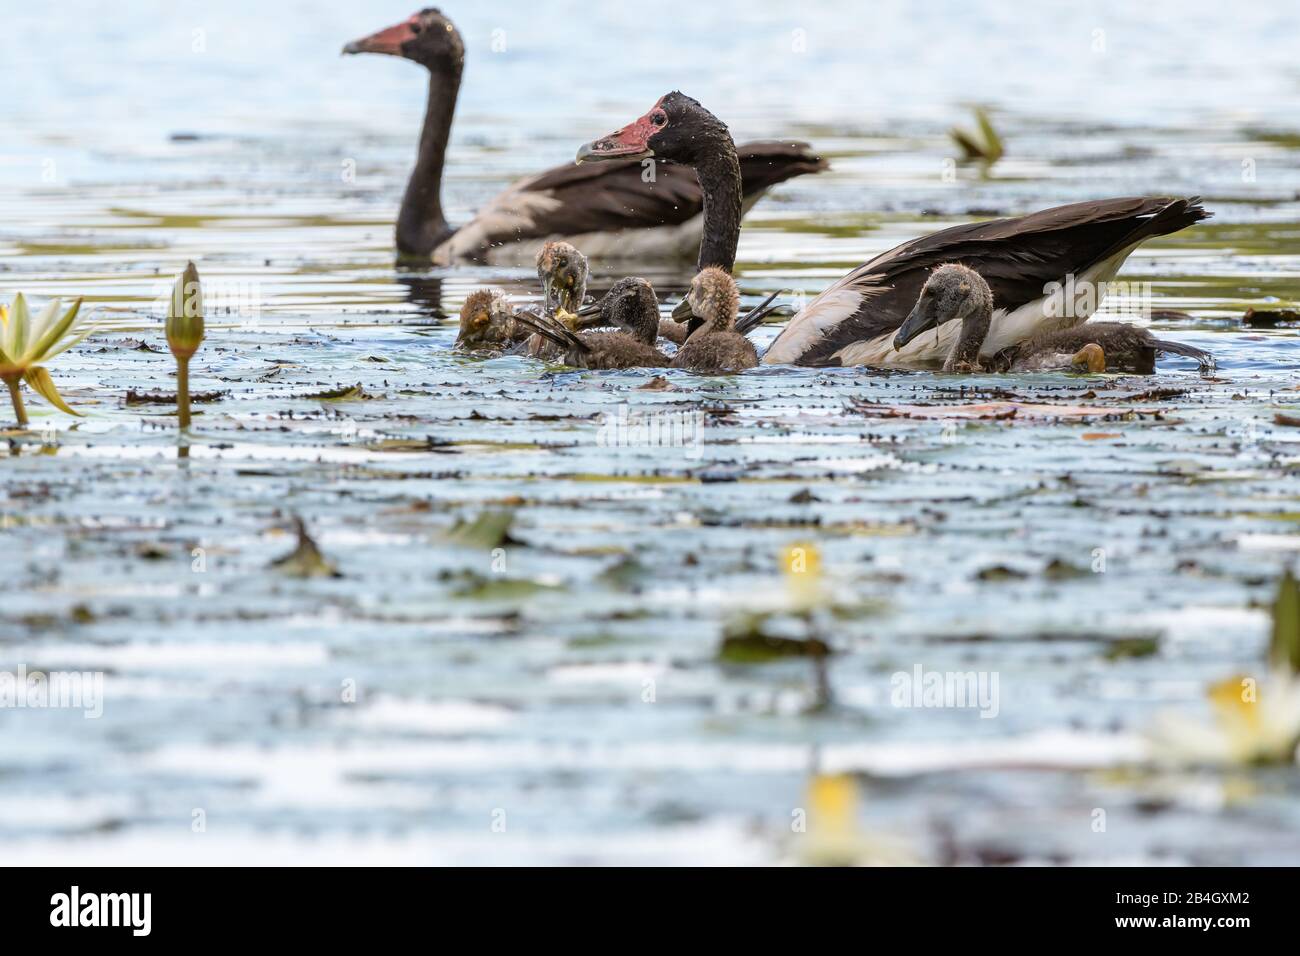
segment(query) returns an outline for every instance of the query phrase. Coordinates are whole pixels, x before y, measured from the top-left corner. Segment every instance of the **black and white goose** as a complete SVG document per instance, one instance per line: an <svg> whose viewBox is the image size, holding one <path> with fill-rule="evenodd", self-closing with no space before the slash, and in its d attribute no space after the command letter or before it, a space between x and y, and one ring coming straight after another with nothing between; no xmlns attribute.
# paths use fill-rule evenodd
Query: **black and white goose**
<svg viewBox="0 0 1300 956"><path fill-rule="evenodd" d="M991 355L1047 329L1066 328L1085 321L1102 301L1105 287L1136 247L1152 237L1170 234L1208 217L1198 200L1136 197L1072 203L1020 217L954 226L904 243L868 261L823 291L792 319L763 356L763 364L925 366L942 364L957 339L959 323L952 322L895 350L893 336L911 310L932 268L942 263L958 263L976 269L989 283L998 304L981 354ZM732 212L736 187L735 152L724 124L696 101L677 91L664 95L646 115L615 133L581 147L578 160L660 157L695 167L705 188L726 201L705 204L704 245L735 250L740 218Z"/></svg>
<svg viewBox="0 0 1300 956"><path fill-rule="evenodd" d="M464 64L465 46L453 23L436 8L428 8L391 27L344 46L343 53L380 53L409 59L427 68L431 78L416 164L405 191L396 226L396 244L402 255L431 257L435 264L469 261L518 264L528 263L547 239L568 238L590 255L604 259L691 258L701 242L704 199L692 170L664 162L656 165L654 181L644 182L640 163L627 162L597 167L558 166L514 184L488 202L471 221L456 229L447 223L442 207L441 187L446 151ZM828 165L803 143L757 141L739 146L743 207L746 212L770 187L796 176L823 171Z"/></svg>

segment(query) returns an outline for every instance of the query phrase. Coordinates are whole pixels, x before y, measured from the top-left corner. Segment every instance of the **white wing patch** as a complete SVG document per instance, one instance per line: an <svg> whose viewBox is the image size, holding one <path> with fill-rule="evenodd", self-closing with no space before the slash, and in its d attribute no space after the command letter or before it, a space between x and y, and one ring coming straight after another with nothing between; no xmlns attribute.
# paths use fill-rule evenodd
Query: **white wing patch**
<svg viewBox="0 0 1300 956"><path fill-rule="evenodd" d="M469 222L433 251L432 260L435 265L449 265L455 262L482 258L492 248L493 243L518 234L522 230L531 230L539 216L560 207L560 201L548 192L532 192L511 188L498 195Z"/></svg>
<svg viewBox="0 0 1300 956"><path fill-rule="evenodd" d="M862 282L842 281L826 289L812 300L804 310L794 317L769 348L762 360L764 364L792 364L858 311L865 300L883 291L885 287L877 286L873 276Z"/></svg>
<svg viewBox="0 0 1300 956"><path fill-rule="evenodd" d="M490 264L532 266L538 250L550 239L566 239L593 260L664 259L696 259L703 236L703 215L698 214L682 223L578 234L555 234L519 240L519 232L535 232L539 220L562 205L552 192L525 189L531 180L526 180L496 195L473 219L435 249L431 257L434 265L444 266L466 261L486 261ZM746 214L767 190L761 190L742 201L742 216Z"/></svg>
<svg viewBox="0 0 1300 956"><path fill-rule="evenodd" d="M638 228L618 231L595 232L562 237L577 247L592 261L696 259L702 235L702 216L698 215L680 225ZM551 236L546 238L530 239L493 246L486 254L487 262L496 265L532 265L537 252L548 239L561 237Z"/></svg>

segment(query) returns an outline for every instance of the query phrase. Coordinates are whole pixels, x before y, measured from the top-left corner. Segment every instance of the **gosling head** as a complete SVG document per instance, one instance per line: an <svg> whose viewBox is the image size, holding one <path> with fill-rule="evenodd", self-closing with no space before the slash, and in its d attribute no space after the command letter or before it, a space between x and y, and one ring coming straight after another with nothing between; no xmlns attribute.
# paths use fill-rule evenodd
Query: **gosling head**
<svg viewBox="0 0 1300 956"><path fill-rule="evenodd" d="M650 282L644 278L627 277L618 281L598 304L600 325L613 326L623 329L645 344L653 345L658 335L659 313L658 299Z"/></svg>
<svg viewBox="0 0 1300 956"><path fill-rule="evenodd" d="M571 244L563 241L548 241L539 251L536 258L537 273L545 291L545 303L547 311L552 312L558 308L570 313L577 313L585 297L589 271L587 257Z"/></svg>
<svg viewBox="0 0 1300 956"><path fill-rule="evenodd" d="M415 13L400 23L348 44L342 50L343 54L374 53L397 56L414 61L433 71L459 73L463 67L465 51L463 40L451 21L436 8L426 8Z"/></svg>
<svg viewBox="0 0 1300 956"><path fill-rule="evenodd" d="M739 306L739 294L735 281L727 271L717 266L711 266L700 271L693 279L685 300L689 304L691 312L702 320L707 330L715 331L733 328L737 317Z"/></svg>
<svg viewBox="0 0 1300 956"><path fill-rule="evenodd" d="M465 349L502 348L508 345L513 318L509 302L504 293L495 290L481 289L470 294L461 308L459 330L456 342L457 347Z"/></svg>
<svg viewBox="0 0 1300 956"><path fill-rule="evenodd" d="M924 285L915 305L896 333L893 344L895 349L901 349L926 330L937 328L954 319L962 320L992 313L992 293L986 281L975 271L959 264L943 264L933 270Z"/></svg>

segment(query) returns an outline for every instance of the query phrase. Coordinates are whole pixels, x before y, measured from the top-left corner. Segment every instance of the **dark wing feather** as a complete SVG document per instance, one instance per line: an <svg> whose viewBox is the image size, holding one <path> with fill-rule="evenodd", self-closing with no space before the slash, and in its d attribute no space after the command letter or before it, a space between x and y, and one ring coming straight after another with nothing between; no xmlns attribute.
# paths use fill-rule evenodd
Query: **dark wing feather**
<svg viewBox="0 0 1300 956"><path fill-rule="evenodd" d="M828 162L810 151L809 144L802 142L776 141L752 141L737 146L742 178L742 198L748 200L777 184L801 175L814 174L830 168Z"/></svg>
<svg viewBox="0 0 1300 956"><path fill-rule="evenodd" d="M953 261L975 269L990 283L996 307L1010 311L1043 296L1046 284L1060 281L1148 238L1175 232L1209 216L1197 200L1137 197L1084 202L1055 207L1025 216L959 225L903 243L865 263L824 291L793 319L769 349L769 361L805 365L833 364L833 355L850 343L871 340L898 328L915 303L932 267ZM845 313L836 321L835 311Z"/></svg>
<svg viewBox="0 0 1300 956"><path fill-rule="evenodd" d="M492 200L466 229L476 224L486 227L483 248L505 242L681 224L699 215L703 207L702 193L693 168L658 158L654 165L654 182L644 182L642 160L561 165L519 182ZM810 152L808 144L760 141L739 145L743 196L749 200L781 181L827 168L825 161Z"/></svg>

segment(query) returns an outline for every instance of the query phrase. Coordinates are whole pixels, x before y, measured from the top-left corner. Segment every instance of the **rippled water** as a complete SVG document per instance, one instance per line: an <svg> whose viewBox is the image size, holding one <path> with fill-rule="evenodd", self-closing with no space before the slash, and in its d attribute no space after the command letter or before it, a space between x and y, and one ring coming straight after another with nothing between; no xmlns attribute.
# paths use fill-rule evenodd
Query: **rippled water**
<svg viewBox="0 0 1300 956"><path fill-rule="evenodd" d="M103 717L67 710L0 710L0 827L10 860L213 862L765 862L800 858L791 824L814 769L858 774L862 826L901 841L920 862L1294 862L1299 845L1295 771L1154 771L1143 733L1162 710L1204 718L1206 684L1260 666L1273 581L1299 548L1296 432L1273 419L1295 404L1295 330L1241 328L1245 308L1293 306L1300 269L1300 92L1286 6L1193 4L993 7L876 4L854 16L835 3L770 14L741 3L658 7L653 19L578 3L447 10L466 36L470 54L445 193L455 222L514 177L560 161L678 85L732 122L738 138L798 134L833 160L833 172L784 184L746 219L737 271L748 299L781 287L810 295L873 253L947 223L1109 194L1201 194L1216 218L1135 254L1123 278L1149 283L1154 305L1193 316L1158 328L1219 356L1214 379L1171 359L1155 378L983 377L766 368L725 380L668 372L669 390L646 390L647 373L578 373L513 358L482 362L452 353L453 317L468 291L489 282L535 296L527 269L397 269L390 230L420 120L424 83L412 63L337 55L342 44L410 13L398 4L171 4L164 13L70 2L55 32L39 7L8 14L0 54L21 76L22 94L0 101L0 293L86 295L106 330L53 366L61 391L88 416L73 421L32 400L33 424L47 441L12 447L0 470L0 542L12 561L0 589L0 668L104 671ZM154 302L188 257L198 260L212 301L256 302L259 314L213 313L193 386L227 394L201 408L192 459L179 464L169 407L125 404L126 391L174 388ZM827 596L814 628L832 646L827 707L808 663L719 664L718 641L749 612L786 608L782 548L817 543ZM914 669L997 673L999 713L891 707L891 677ZM1009 152L987 178L966 167L946 182L947 129L973 101L990 105ZM600 426L618 408L704 416L699 445L609 447ZM267 568L293 546L290 516L301 515L342 577L301 581ZM1102 408L1090 417L971 418L933 406L1009 400ZM453 522L512 508L510 538L497 555L448 538ZM647 271L661 290L679 289L689 274L659 265ZM359 384L361 398L322 399L324 391ZM776 615L770 629L801 634L801 621ZM1116 653L1154 639L1154 655Z"/></svg>

